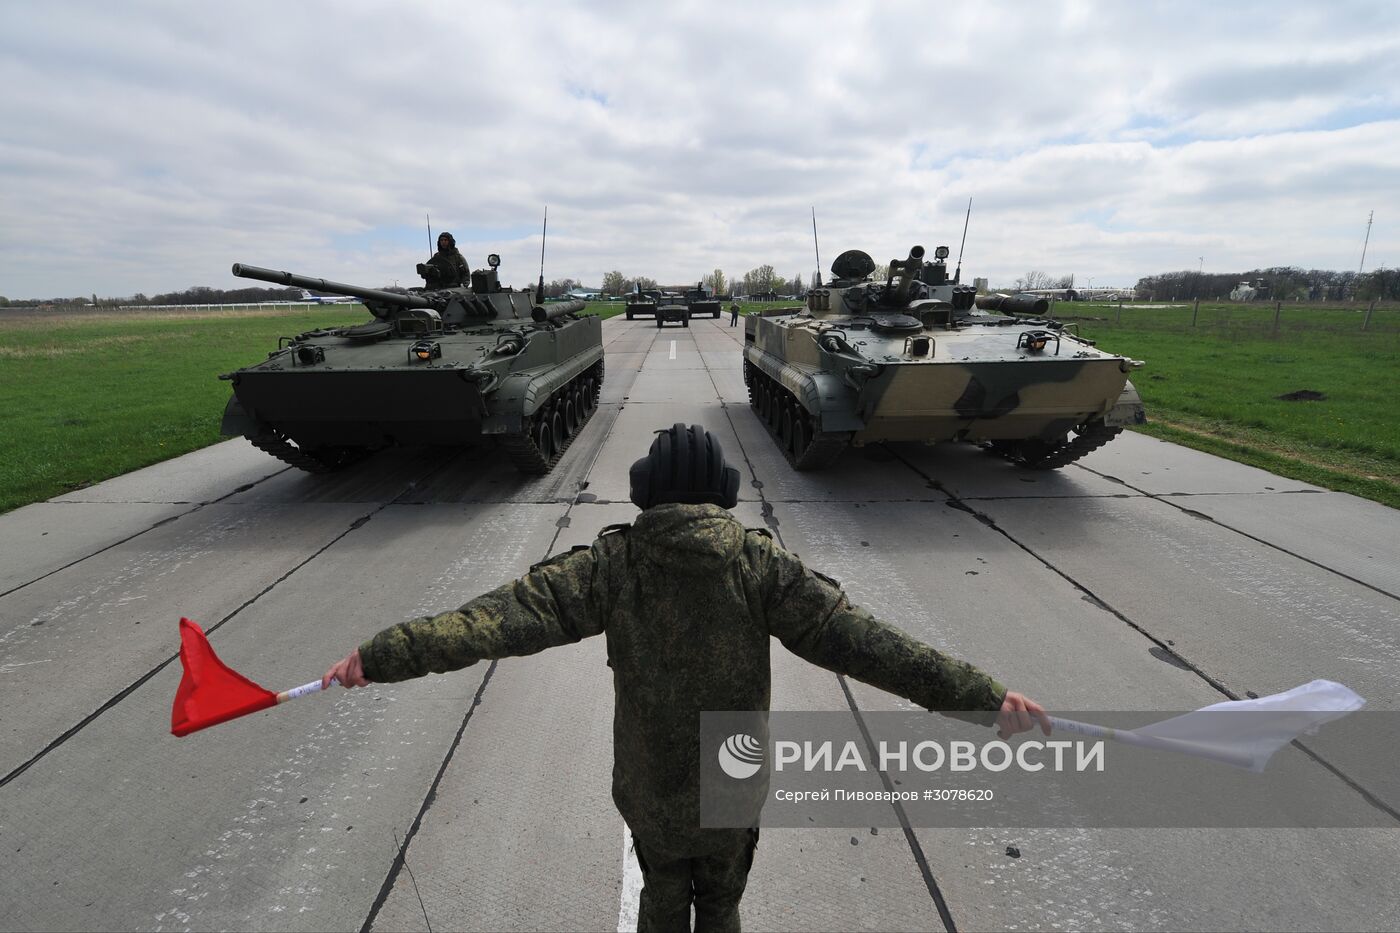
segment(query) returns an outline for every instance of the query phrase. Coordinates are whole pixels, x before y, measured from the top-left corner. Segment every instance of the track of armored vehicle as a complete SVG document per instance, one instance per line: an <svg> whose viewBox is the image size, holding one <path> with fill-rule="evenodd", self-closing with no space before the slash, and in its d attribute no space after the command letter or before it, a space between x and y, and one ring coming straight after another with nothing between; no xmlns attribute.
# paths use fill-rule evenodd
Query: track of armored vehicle
<svg viewBox="0 0 1400 933"><path fill-rule="evenodd" d="M976 291L946 274L947 247L938 247L935 262L925 262L923 248L915 246L905 260L892 260L886 282L873 281L874 260L859 250L845 252L832 264L833 281L810 292L805 307L775 309L745 318L744 376L752 407L791 464L799 470L816 470L831 465L848 446L888 441L971 442L1018 464L1035 469L1059 468L1101 447L1128 426L1146 421L1141 401L1127 374L1142 363L1102 351L1060 323L1043 317L976 310ZM1010 308L1040 309L1038 304L1011 301Z"/></svg>
<svg viewBox="0 0 1400 933"><path fill-rule="evenodd" d="M596 409L604 373L600 319L581 315L585 302L572 301L540 306L529 293L499 286L494 253L485 269L472 272L469 286L401 293L360 287L240 264L233 266L233 275L359 298L374 317L357 326L315 330L283 339L266 360L222 376L234 385L221 427L224 434L246 436L256 447L304 471L322 473L339 469L382 447L407 444L462 446L494 439L521 473L548 473Z"/></svg>

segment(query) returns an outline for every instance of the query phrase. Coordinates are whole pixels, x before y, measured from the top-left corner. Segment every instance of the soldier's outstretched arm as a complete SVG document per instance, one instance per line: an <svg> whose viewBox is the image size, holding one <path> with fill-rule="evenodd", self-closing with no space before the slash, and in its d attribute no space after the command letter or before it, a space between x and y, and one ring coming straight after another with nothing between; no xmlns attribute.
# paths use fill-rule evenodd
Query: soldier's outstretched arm
<svg viewBox="0 0 1400 933"><path fill-rule="evenodd" d="M397 624L383 630L335 665L322 678L325 687L333 677L348 688L371 682L391 682L460 669L482 660L532 654L554 646L575 642L602 631L602 613L595 602L595 579L600 566L594 549L579 549L535 566L523 577L480 596L454 610Z"/></svg>
<svg viewBox="0 0 1400 933"><path fill-rule="evenodd" d="M837 584L809 570L797 558L761 535L751 534L748 543L750 561L758 574L770 633L796 654L813 663L900 696L931 710L1000 711L1008 690L975 666L948 656L851 604Z"/></svg>

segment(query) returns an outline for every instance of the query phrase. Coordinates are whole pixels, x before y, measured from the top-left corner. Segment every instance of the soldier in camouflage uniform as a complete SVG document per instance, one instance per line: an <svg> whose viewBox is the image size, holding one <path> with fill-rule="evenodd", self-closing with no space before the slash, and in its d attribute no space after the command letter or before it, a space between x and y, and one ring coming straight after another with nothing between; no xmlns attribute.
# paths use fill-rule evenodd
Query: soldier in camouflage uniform
<svg viewBox="0 0 1400 933"><path fill-rule="evenodd" d="M459 670L480 660L521 656L604 633L615 689L613 797L630 830L644 878L638 930L688 929L692 904L698 929L739 930L739 907L758 836L756 830L699 827L700 713L704 710L768 710L770 698L770 635L802 658L937 710L998 710L1002 737L1030 729L1032 716L1050 729L1041 707L968 664L948 657L851 604L836 583L806 568L762 530L744 529L727 510L736 504L740 473L725 463L719 441L701 427L678 425L657 435L649 454L631 467L631 499L644 510L632 525L607 528L594 543L548 559L520 578L448 612L391 626L366 642L324 676L351 687Z"/></svg>
<svg viewBox="0 0 1400 933"><path fill-rule="evenodd" d="M462 253L456 248L455 239L450 233L445 231L439 234L437 242L437 251L427 263L420 263L417 267L418 274L424 278L426 287L431 289L461 286L470 280L470 269Z"/></svg>

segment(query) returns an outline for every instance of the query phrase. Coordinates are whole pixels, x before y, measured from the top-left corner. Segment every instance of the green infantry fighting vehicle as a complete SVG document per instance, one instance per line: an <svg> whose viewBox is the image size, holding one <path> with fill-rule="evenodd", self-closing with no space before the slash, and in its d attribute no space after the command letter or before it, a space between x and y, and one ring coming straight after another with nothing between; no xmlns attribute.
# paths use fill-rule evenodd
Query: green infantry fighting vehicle
<svg viewBox="0 0 1400 933"><path fill-rule="evenodd" d="M975 310L976 290L947 275L947 247L937 248L934 262L924 262L924 248L915 245L906 260L893 260L885 282L872 281L875 262L859 249L841 254L832 265L833 281L808 293L806 307L777 309L746 317L744 374L752 406L793 466L802 471L827 467L846 446L885 441L964 441L984 444L1007 459L1037 469L1059 468L1102 446L1128 425L1145 422L1142 404L1126 374L1143 363L1101 351L1054 320Z"/></svg>
<svg viewBox="0 0 1400 933"><path fill-rule="evenodd" d="M234 386L222 423L223 434L246 436L255 446L296 467L318 473L336 470L379 448L395 444L468 445L482 435L496 438L520 472L546 474L595 410L604 372L600 319L579 314L585 303L577 300L540 307L527 292L500 286L497 274L498 256L491 254L488 269L471 272L470 287L410 290L405 294L343 284L235 263L233 275L360 298L374 318L356 326L310 331L282 341L266 360L222 376Z"/></svg>
<svg viewBox="0 0 1400 933"><path fill-rule="evenodd" d="M715 319L720 318L721 308L721 303L718 298L706 290L703 281L697 283L696 288L687 290L685 296L691 317L708 314Z"/></svg>
<svg viewBox="0 0 1400 933"><path fill-rule="evenodd" d="M690 307L684 296L671 292L660 292L655 312L657 327L661 328L667 323L679 323L684 327L689 328L691 313Z"/></svg>
<svg viewBox="0 0 1400 933"><path fill-rule="evenodd" d="M663 293L658 290L642 290L638 284L626 297L626 305L625 312L627 320L632 320L638 316L657 316L657 312Z"/></svg>

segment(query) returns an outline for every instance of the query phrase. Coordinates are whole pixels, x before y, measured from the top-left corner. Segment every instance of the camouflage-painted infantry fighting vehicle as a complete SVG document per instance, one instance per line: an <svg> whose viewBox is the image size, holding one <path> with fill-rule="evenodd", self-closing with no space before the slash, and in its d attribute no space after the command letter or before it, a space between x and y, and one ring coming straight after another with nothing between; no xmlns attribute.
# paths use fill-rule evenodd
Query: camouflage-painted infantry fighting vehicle
<svg viewBox="0 0 1400 933"><path fill-rule="evenodd" d="M984 444L1009 460L1041 470L1061 467L1104 445L1128 425L1145 422L1142 404L1127 374L1142 363L1102 351L1052 320L975 310L976 289L947 276L947 247L937 247L934 262L925 262L923 247L914 246L905 260L893 260L885 282L871 280L876 265L868 254L852 249L835 259L831 284L810 291L806 307L775 309L746 317L744 374L752 406L791 463L800 471L827 467L847 446L883 441L964 441Z"/></svg>
<svg viewBox="0 0 1400 933"><path fill-rule="evenodd" d="M373 317L359 326L315 330L282 340L266 360L219 377L231 381L234 389L222 422L223 434L246 436L257 447L294 466L316 473L338 469L377 449L394 444L468 445L483 437L494 438L522 473L546 474L595 409L604 371L600 319L579 314L586 303L577 300L539 306L528 292L500 286L497 273L499 258L492 254L487 269L471 272L470 286L393 292L349 285L235 263L233 275L360 298Z"/></svg>

